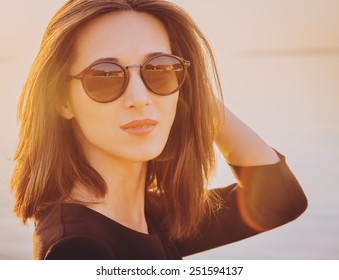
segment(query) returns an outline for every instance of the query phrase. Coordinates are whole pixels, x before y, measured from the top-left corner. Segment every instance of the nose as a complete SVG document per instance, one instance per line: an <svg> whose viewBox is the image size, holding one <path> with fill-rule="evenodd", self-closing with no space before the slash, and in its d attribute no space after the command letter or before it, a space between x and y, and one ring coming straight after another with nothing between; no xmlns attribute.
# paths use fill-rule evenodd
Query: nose
<svg viewBox="0 0 339 280"><path fill-rule="evenodd" d="M150 92L145 85L140 75L140 71L139 70L141 66L139 65L133 65L126 67L128 72L129 72L129 80L128 85L123 96L124 96L124 106L127 108L142 108L151 104L151 101Z"/></svg>

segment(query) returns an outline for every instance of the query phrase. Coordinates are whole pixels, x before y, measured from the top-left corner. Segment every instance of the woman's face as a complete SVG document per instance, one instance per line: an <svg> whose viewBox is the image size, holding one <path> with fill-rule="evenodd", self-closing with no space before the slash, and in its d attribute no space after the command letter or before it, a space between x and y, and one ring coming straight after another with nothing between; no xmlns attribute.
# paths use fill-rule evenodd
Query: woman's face
<svg viewBox="0 0 339 280"><path fill-rule="evenodd" d="M165 145L175 116L178 97L178 92L168 96L159 96L147 89L140 76L139 68L129 68L130 77L128 86L124 93L115 101L108 103L99 103L94 101L87 96L82 86L81 81L74 79L70 81L68 98L62 105L61 113L64 117L74 120L76 134L89 160L96 158L100 155L114 159L138 162L144 162L159 156ZM90 21L83 27L77 35L75 43L75 56L70 69L70 75L76 75L93 62L103 58L114 58L123 66L139 64L143 63L148 55L159 52L171 54L171 48L167 32L162 23L149 14L137 12L118 12L104 15Z"/></svg>

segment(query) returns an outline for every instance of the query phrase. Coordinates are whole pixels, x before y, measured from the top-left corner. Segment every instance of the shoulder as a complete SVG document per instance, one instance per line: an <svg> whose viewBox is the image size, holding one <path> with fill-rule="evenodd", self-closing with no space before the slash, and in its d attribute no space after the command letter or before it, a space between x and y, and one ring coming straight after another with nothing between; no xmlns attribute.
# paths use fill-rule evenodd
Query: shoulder
<svg viewBox="0 0 339 280"><path fill-rule="evenodd" d="M52 210L38 221L34 232L33 239L34 259L103 259L107 258L104 240L101 235L103 231L102 226L84 206L72 204L60 204L55 206Z"/></svg>
<svg viewBox="0 0 339 280"><path fill-rule="evenodd" d="M56 242L50 247L45 256L45 259L52 260L98 260L115 259L115 256L102 244L98 241L85 236L74 236L61 239Z"/></svg>
<svg viewBox="0 0 339 280"><path fill-rule="evenodd" d="M220 198L220 207L211 215L206 215L198 227L198 234L191 238L184 240L179 240L176 245L183 256L193 254L244 239L259 233L278 227L295 219L304 212L307 206L307 200L299 183L287 165L283 155L277 153L281 161L274 164L254 166L231 166L238 182L227 187L210 190Z"/></svg>

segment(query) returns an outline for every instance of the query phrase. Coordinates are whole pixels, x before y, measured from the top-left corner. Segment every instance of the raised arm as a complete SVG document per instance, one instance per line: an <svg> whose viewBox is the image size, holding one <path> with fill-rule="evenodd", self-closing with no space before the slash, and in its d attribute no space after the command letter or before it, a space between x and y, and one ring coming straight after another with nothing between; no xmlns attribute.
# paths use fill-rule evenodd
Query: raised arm
<svg viewBox="0 0 339 280"><path fill-rule="evenodd" d="M227 163L240 166L254 166L278 163L279 158L273 149L269 146L252 130L237 117L226 107L220 103L220 109L218 118L220 123L220 130L215 141Z"/></svg>
<svg viewBox="0 0 339 280"><path fill-rule="evenodd" d="M200 230L197 236L188 240L183 240L177 244L182 255L189 255L240 240L282 225L297 218L307 207L307 200L298 182L285 162L285 157L274 150L269 146L255 133L226 108L222 115L220 132L216 140L217 145L221 151L226 161L230 166L235 176L237 183L224 188L209 190L218 193L222 200L222 208L214 215L207 216L200 226Z"/></svg>

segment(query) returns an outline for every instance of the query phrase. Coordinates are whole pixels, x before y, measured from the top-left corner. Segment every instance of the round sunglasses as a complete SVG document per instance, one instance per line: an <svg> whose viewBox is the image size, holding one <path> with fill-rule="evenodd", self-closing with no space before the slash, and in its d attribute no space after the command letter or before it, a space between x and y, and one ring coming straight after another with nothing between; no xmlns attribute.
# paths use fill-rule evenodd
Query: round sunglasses
<svg viewBox="0 0 339 280"><path fill-rule="evenodd" d="M128 69L133 68L140 68L140 75L145 86L153 93L163 96L170 95L178 91L182 86L187 75L187 70L191 63L180 57L169 54L157 54L149 58L142 64L130 65L125 67L119 64L115 59L109 58L99 60L91 64L78 74L69 78L81 80L85 92L94 101L102 103L106 103L111 102L119 98L127 88L129 80L129 73Z"/></svg>

